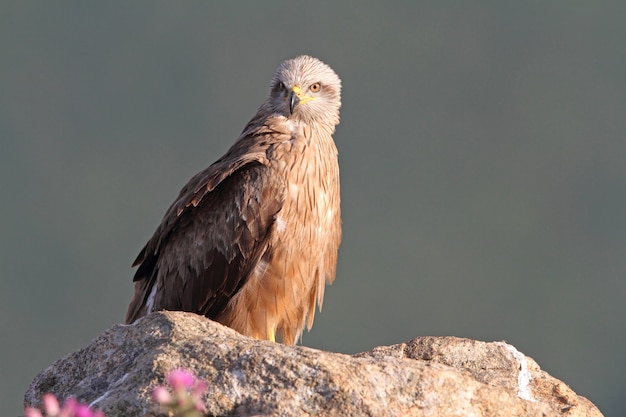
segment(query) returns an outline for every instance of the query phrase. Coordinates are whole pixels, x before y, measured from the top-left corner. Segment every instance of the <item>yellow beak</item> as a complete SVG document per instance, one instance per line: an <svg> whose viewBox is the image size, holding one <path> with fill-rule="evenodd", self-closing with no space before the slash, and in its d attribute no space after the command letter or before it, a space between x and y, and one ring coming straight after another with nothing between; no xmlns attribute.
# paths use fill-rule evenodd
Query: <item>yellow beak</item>
<svg viewBox="0 0 626 417"><path fill-rule="evenodd" d="M315 97L308 96L303 94L301 89L298 85L292 86L291 92L289 98L289 103L290 113L294 114L293 113L294 109L298 104L307 102L315 99Z"/></svg>

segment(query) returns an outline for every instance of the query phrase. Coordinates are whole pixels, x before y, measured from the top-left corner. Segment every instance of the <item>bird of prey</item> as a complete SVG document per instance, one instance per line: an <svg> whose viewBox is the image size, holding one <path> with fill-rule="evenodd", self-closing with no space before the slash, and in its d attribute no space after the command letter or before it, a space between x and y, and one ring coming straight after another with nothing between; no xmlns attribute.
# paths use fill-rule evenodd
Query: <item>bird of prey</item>
<svg viewBox="0 0 626 417"><path fill-rule="evenodd" d="M134 278L135 292L127 311L126 322L131 323L150 312L160 310L183 310L203 315L252 337L295 344L301 336L304 327L311 328L317 303L321 309L325 285L335 279L338 248L341 237L339 172L337 150L332 137L338 123L341 100L341 80L331 68L316 58L303 55L283 62L274 72L268 96L232 147L217 161L191 178L167 211L154 234L137 256L133 266L138 266Z"/></svg>

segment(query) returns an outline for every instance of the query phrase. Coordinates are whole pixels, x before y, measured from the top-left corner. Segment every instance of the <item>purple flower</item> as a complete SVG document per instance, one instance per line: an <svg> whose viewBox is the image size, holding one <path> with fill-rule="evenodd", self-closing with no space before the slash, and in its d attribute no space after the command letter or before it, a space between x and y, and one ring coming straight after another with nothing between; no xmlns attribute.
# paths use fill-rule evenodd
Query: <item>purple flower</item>
<svg viewBox="0 0 626 417"><path fill-rule="evenodd" d="M42 398L42 402L45 414L38 409L30 407L26 407L24 411L25 417L102 417L106 417L102 411L94 411L89 408L88 405L80 403L74 398L69 398L64 402L63 407L60 407L58 400L53 394L47 393Z"/></svg>
<svg viewBox="0 0 626 417"><path fill-rule="evenodd" d="M174 369L167 375L167 382L172 390L164 386L157 386L152 393L153 400L170 412L179 417L200 417L206 411L200 396L208 389L206 382L196 379L192 373L183 369ZM36 408L28 407L24 408L24 417L106 417L102 411L91 410L87 404L81 403L74 398L68 398L61 407L58 400L54 394L48 393L42 396L43 412Z"/></svg>
<svg viewBox="0 0 626 417"><path fill-rule="evenodd" d="M36 408L30 407L26 407L24 411L24 417L43 417L43 416L40 410Z"/></svg>
<svg viewBox="0 0 626 417"><path fill-rule="evenodd" d="M47 416L57 416L60 411L60 406L58 401L54 394L50 393L46 393L48 394L44 394L42 398L43 408Z"/></svg>
<svg viewBox="0 0 626 417"><path fill-rule="evenodd" d="M83 404L77 404L74 409L74 413L75 417L93 417L93 415L92 411L87 405Z"/></svg>
<svg viewBox="0 0 626 417"><path fill-rule="evenodd" d="M153 400L162 405L171 402L172 398L170 392L165 387L161 386L158 386L153 390L152 395Z"/></svg>
<svg viewBox="0 0 626 417"><path fill-rule="evenodd" d="M61 411L59 415L61 417L75 417L75 410L78 404L78 402L75 398L69 397L71 398L66 399L64 403Z"/></svg>
<svg viewBox="0 0 626 417"><path fill-rule="evenodd" d="M170 372L167 378L168 383L175 391L193 388L195 381L194 375L189 372L185 370L181 369L175 369Z"/></svg>
<svg viewBox="0 0 626 417"><path fill-rule="evenodd" d="M195 396L200 397L208 388L208 386L206 382L201 380L198 380L194 386L192 390L192 392Z"/></svg>

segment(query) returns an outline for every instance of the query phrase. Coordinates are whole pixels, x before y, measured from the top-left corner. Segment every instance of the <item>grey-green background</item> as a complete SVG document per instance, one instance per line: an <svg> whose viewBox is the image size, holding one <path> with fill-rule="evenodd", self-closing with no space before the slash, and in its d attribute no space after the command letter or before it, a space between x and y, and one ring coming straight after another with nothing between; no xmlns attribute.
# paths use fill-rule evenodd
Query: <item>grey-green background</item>
<svg viewBox="0 0 626 417"><path fill-rule="evenodd" d="M3 1L0 6L0 308L1 359L0 400L3 415L19 415L23 393L34 375L58 358L81 347L123 317L132 289L130 264L186 180L224 153L265 97L273 70L283 60L305 52L320 57L337 71L344 83L342 122L335 136L340 153L344 234L336 283L327 289L326 301L311 333L304 333L303 345L348 353L408 340L419 335L453 335L484 340L507 340L578 392L594 401L606 415L626 415L626 107L626 3L619 1L335 2L55 2Z"/></svg>

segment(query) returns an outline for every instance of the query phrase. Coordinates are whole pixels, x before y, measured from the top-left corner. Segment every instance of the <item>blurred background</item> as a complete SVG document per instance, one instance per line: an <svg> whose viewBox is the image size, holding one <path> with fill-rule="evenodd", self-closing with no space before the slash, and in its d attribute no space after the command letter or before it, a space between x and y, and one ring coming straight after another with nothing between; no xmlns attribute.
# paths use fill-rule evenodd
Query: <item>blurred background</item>
<svg viewBox="0 0 626 417"><path fill-rule="evenodd" d="M266 96L273 71L283 60L304 53L316 56L332 66L344 81L342 120L335 137L340 153L344 234L336 283L327 289L323 312L317 315L313 331L304 334L302 345L350 354L427 335L452 335L489 341L506 340L537 361L541 367L593 401L607 415L626 415L626 278L626 3L621 1L433 2L227 2L53 2L5 1L0 4L0 202L0 400L3 416L22 413L22 395L35 375L57 359L80 348L110 326L122 321L132 292L130 265L187 179L225 153Z"/></svg>

